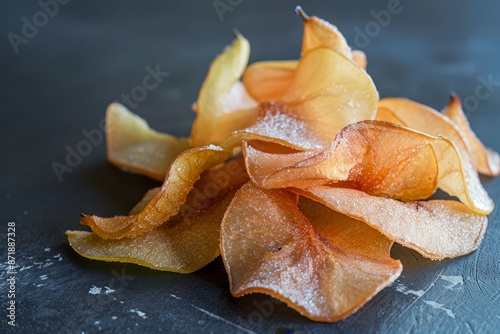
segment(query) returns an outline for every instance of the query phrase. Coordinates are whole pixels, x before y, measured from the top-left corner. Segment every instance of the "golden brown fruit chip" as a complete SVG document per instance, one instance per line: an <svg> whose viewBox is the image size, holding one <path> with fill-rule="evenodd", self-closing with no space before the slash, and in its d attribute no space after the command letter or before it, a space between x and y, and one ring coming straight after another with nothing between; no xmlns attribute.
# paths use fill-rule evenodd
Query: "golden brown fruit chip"
<svg viewBox="0 0 500 334"><path fill-rule="evenodd" d="M206 170L224 161L233 154L216 146L205 146L207 147L194 148L181 153L172 163L163 184L158 192L142 211L134 215L128 216L117 216L109 218L103 218L95 216L82 215L81 224L90 226L95 233L102 238L111 239L132 238L151 230L157 227L174 215L178 212L179 208L186 200L187 196L202 173Z"/></svg>
<svg viewBox="0 0 500 334"><path fill-rule="evenodd" d="M487 226L487 217L473 212L460 202L448 200L438 200L409 202L405 203L388 198L371 196L359 190L324 186L318 186L299 193L322 203L332 209L348 216L365 222L391 239L407 247L415 250L424 256L434 259L452 258L467 254L475 250L479 246Z"/></svg>
<svg viewBox="0 0 500 334"><path fill-rule="evenodd" d="M82 256L92 259L113 262L134 263L154 269L182 273L191 273L205 266L220 254L219 241L221 219L234 193L229 193L224 198L217 202L208 210L202 211L187 219L175 216L166 223L155 229L131 239L109 240L101 238L92 232L80 231L67 231L69 242L73 249Z"/></svg>
<svg viewBox="0 0 500 334"><path fill-rule="evenodd" d="M357 234L360 238L351 242L339 235L339 229L334 227L330 235L328 228L320 232L316 231L311 223L298 208L294 197L285 190L265 190L250 183L246 183L236 194L225 214L221 229L221 245L222 257L229 277L231 292L235 297L251 293L266 293L286 303L291 307L314 321L335 322L353 313L379 291L397 278L402 270L401 263L381 253L386 252L386 244L383 244L384 249L368 256L364 250L358 252L357 242L374 239L369 233L380 235L377 231L368 228L364 234ZM342 223L345 228L349 230L349 224ZM348 230L344 235L351 235ZM332 226L337 222L331 221Z"/></svg>
<svg viewBox="0 0 500 334"><path fill-rule="evenodd" d="M237 33L235 41L228 47L213 61L199 94L196 107L197 116L193 124L190 142L193 147L211 144L220 144L231 132L253 124L256 114L254 108L258 105L247 92L244 86L239 80L247 64L250 51L250 44L241 34Z"/></svg>
<svg viewBox="0 0 500 334"><path fill-rule="evenodd" d="M458 128L469 144L470 152L474 163L479 173L491 176L496 176L500 175L500 155L496 152L489 148L485 147L472 130L468 121L462 109L462 104L458 96L452 94L450 98L450 102L444 113Z"/></svg>
<svg viewBox="0 0 500 334"><path fill-rule="evenodd" d="M197 210L188 215L189 210L180 210L184 213L176 215L157 228L131 239L109 240L101 238L92 232L80 231L67 231L69 242L73 249L82 256L92 259L113 262L134 263L157 270L171 271L181 273L191 273L205 266L220 254L219 240L220 236L220 224L225 211L233 196L234 190L221 196L208 208L201 211Z"/></svg>
<svg viewBox="0 0 500 334"><path fill-rule="evenodd" d="M131 239L111 240L103 239L93 233L81 231L66 231L71 245L78 253L87 258L106 261L134 263L155 269L184 273L188 273L198 270L210 262L220 254L220 226L224 213L236 190L249 179L241 158L217 166L203 173L177 214L157 228ZM136 206L132 211L140 212L160 188L154 188L147 192L143 199Z"/></svg>
<svg viewBox="0 0 500 334"><path fill-rule="evenodd" d="M273 101L281 101L283 97L291 85L293 81L298 62L299 61L265 61L251 64L245 71L242 78L242 81L250 95L258 102Z"/></svg>
<svg viewBox="0 0 500 334"><path fill-rule="evenodd" d="M315 16L308 16L299 5L296 9L296 13L300 15L304 23L304 28L301 53L304 55L308 52L318 47L326 47L339 53L349 58L351 54L351 49L346 40L337 27L326 21Z"/></svg>
<svg viewBox="0 0 500 334"><path fill-rule="evenodd" d="M108 160L119 167L150 177L156 180L163 180L170 164L177 154L190 148L187 138L178 138L152 130L145 120L134 114L121 104L117 103L113 103L109 105L106 114L106 130L107 150Z"/></svg>
<svg viewBox="0 0 500 334"><path fill-rule="evenodd" d="M309 52L301 58L292 84L282 100L309 128L314 129L316 136L326 143L334 140L337 132L347 125L355 122L375 118L378 101L378 93L372 80L366 72L338 53L324 47L320 47Z"/></svg>
<svg viewBox="0 0 500 334"><path fill-rule="evenodd" d="M301 54L303 55L312 50L319 47L325 47L337 52L351 60L364 69L366 68L366 56L363 52L358 50L352 51L344 37L337 27L326 21L315 16L308 16L299 5L296 9L296 13L301 16L304 23L304 29Z"/></svg>
<svg viewBox="0 0 500 334"><path fill-rule="evenodd" d="M442 136L453 142L457 147L466 163L470 163L471 159L467 140L463 137L459 129L450 119L439 112L425 105L403 98L385 98L379 101L379 109L384 109L380 115L377 114L377 119L388 121L395 119L399 121L397 123L418 131L420 131L435 136Z"/></svg>
<svg viewBox="0 0 500 334"><path fill-rule="evenodd" d="M292 84L297 66L299 61L268 61L258 62L248 66L243 75L242 81L250 95L258 102L271 101L281 101L283 97ZM302 56L310 51L319 47L323 47L328 48L338 53L351 60L361 68L366 69L367 61L365 53L359 50L352 51L344 37L336 27L325 21L315 16L310 17L298 6L297 11L303 19L304 23L304 31L302 47Z"/></svg>
<svg viewBox="0 0 500 334"><path fill-rule="evenodd" d="M379 121L363 121L348 126L343 129L329 148L312 156L302 153L305 159L300 161L300 153L275 157L268 153L260 152L246 145L244 149L247 170L252 180L257 184L265 188L279 188L294 187L304 189L313 185L335 184L364 191L372 195L385 196L408 201L427 198L434 193L437 185L452 196L457 197L475 212L481 214L488 214L493 210L494 204L482 186L475 170L471 165L464 164L456 146L446 138L438 138L387 122Z"/></svg>

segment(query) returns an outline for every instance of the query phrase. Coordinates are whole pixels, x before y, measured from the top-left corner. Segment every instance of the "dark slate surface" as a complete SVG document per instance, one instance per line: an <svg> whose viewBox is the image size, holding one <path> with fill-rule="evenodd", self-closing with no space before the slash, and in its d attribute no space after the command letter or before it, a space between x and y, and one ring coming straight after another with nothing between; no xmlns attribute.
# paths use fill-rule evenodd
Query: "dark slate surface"
<svg viewBox="0 0 500 334"><path fill-rule="evenodd" d="M158 66L170 75L133 109L157 129L177 135L187 135L194 115L189 111L211 60L232 39L231 28L237 27L252 43L252 61L270 59L289 59L299 57L302 23L292 12L297 2L221 0L232 7L219 17L212 0L172 2L72 1L59 7L58 12L45 22L36 1L4 1L0 4L1 68L0 217L2 266L0 274L1 300L0 332L13 329L7 325L6 236L9 221L16 224L16 262L19 266L16 284L16 330L25 333L49 332L56 333L242 332L311 333L349 332L493 332L500 327L500 216L500 179L483 179L486 188L497 204L481 247L470 256L439 262L428 261L412 251L395 246L392 254L405 264L402 276L351 317L336 324L313 323L285 306L264 295L252 295L237 299L231 297L224 269L220 259L191 275L157 272L136 266L95 262L79 257L69 247L64 234L65 229L78 229L79 212L107 215L124 214L156 183L140 176L125 173L106 163L104 143L98 143L59 181L51 166L54 161L64 163L68 149L75 149L85 139L84 130L98 129L107 104L141 84L147 68ZM373 13L388 8L388 1L310 1L302 3L308 13L318 15L337 24L353 46L363 49L369 55L369 70L382 96L405 96L441 109L447 102L449 91L455 91L471 103L466 109L472 125L487 145L500 151L500 85L494 84L488 97L475 98L483 81L500 82L500 3L492 1L419 1L401 0L399 13L392 15L387 25L373 24ZM33 22L33 15L41 26L37 32L24 30L29 35L16 53L9 40L9 32L22 36L23 19ZM357 35L371 28L369 40Z"/></svg>

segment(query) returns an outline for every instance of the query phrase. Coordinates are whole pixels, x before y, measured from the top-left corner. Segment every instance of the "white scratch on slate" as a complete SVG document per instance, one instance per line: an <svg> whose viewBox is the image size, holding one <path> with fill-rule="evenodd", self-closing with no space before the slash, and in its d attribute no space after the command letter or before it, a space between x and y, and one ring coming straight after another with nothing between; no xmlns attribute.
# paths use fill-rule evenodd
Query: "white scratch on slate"
<svg viewBox="0 0 500 334"><path fill-rule="evenodd" d="M48 279L48 275L46 274L44 275L39 276L39 278L40 280L44 280Z"/></svg>
<svg viewBox="0 0 500 334"><path fill-rule="evenodd" d="M424 290L411 290L402 284L400 284L396 287L396 291L400 292L406 295L411 294L416 296L419 297L423 296L425 292Z"/></svg>
<svg viewBox="0 0 500 334"><path fill-rule="evenodd" d="M112 316L111 319L113 320L115 320L119 317L115 316Z"/></svg>
<svg viewBox="0 0 500 334"><path fill-rule="evenodd" d="M130 309L131 314L132 313L136 313L139 316L144 319L147 319L146 313L143 312L137 309Z"/></svg>
<svg viewBox="0 0 500 334"><path fill-rule="evenodd" d="M439 277L443 280L444 280L450 283L450 284L445 286L446 289L453 289L457 284L463 285L464 281L462 276L448 276L440 275Z"/></svg>
<svg viewBox="0 0 500 334"><path fill-rule="evenodd" d="M181 298L173 294L170 294L170 296L176 299L180 300Z"/></svg>
<svg viewBox="0 0 500 334"><path fill-rule="evenodd" d="M97 295L100 294L102 289L93 285L89 290L89 294Z"/></svg>
<svg viewBox="0 0 500 334"><path fill-rule="evenodd" d="M48 252L52 249L49 247L45 248L44 249L45 252Z"/></svg>
<svg viewBox="0 0 500 334"><path fill-rule="evenodd" d="M105 292L105 294L110 294L114 292L115 292L115 290L110 288L106 286L104 286Z"/></svg>
<svg viewBox="0 0 500 334"><path fill-rule="evenodd" d="M256 334L256 333L241 326L237 324L227 320L210 312L206 310L196 306L192 304L189 305L192 306L192 307L209 316L218 320L222 321L227 324L235 327L246 333L252 334Z"/></svg>
<svg viewBox="0 0 500 334"><path fill-rule="evenodd" d="M444 304L440 304L434 301L430 301L424 300L425 303L429 305L435 309L437 309L445 311L447 314L449 316L454 319L455 319L455 316L451 309L449 309L444 307L443 308Z"/></svg>

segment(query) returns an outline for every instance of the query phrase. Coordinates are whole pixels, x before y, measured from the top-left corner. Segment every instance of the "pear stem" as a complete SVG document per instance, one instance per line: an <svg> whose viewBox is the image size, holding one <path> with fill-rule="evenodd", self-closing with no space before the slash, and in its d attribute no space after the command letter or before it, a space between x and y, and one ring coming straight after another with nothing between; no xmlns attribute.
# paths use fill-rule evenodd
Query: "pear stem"
<svg viewBox="0 0 500 334"><path fill-rule="evenodd" d="M310 15L309 17L302 8L301 6L297 6L295 9L295 13L301 17L304 22L308 21L310 19Z"/></svg>
<svg viewBox="0 0 500 334"><path fill-rule="evenodd" d="M237 38L241 35L238 29L237 28L233 28L232 31L233 34L235 38Z"/></svg>

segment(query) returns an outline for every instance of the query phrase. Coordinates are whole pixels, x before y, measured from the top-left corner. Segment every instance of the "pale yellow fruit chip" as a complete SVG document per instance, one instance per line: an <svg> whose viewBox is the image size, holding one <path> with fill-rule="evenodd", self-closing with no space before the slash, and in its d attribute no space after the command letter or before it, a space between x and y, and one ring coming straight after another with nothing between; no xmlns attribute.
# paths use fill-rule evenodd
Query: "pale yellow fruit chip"
<svg viewBox="0 0 500 334"><path fill-rule="evenodd" d="M109 105L106 114L106 130L107 150L108 160L115 165L139 174L145 175L156 180L163 180L172 160L180 153L190 148L187 138L179 138L166 134L160 133L150 128L145 120L134 114L121 104L117 103L113 103Z"/></svg>
<svg viewBox="0 0 500 334"><path fill-rule="evenodd" d="M193 125L190 140L192 146L197 147L212 144L221 144L231 132L241 129L254 123L257 111L255 109L257 102L248 94L244 85L239 80L247 66L250 50L249 42L241 34L237 33L235 41L229 46L213 61L200 91L195 108L197 115Z"/></svg>

